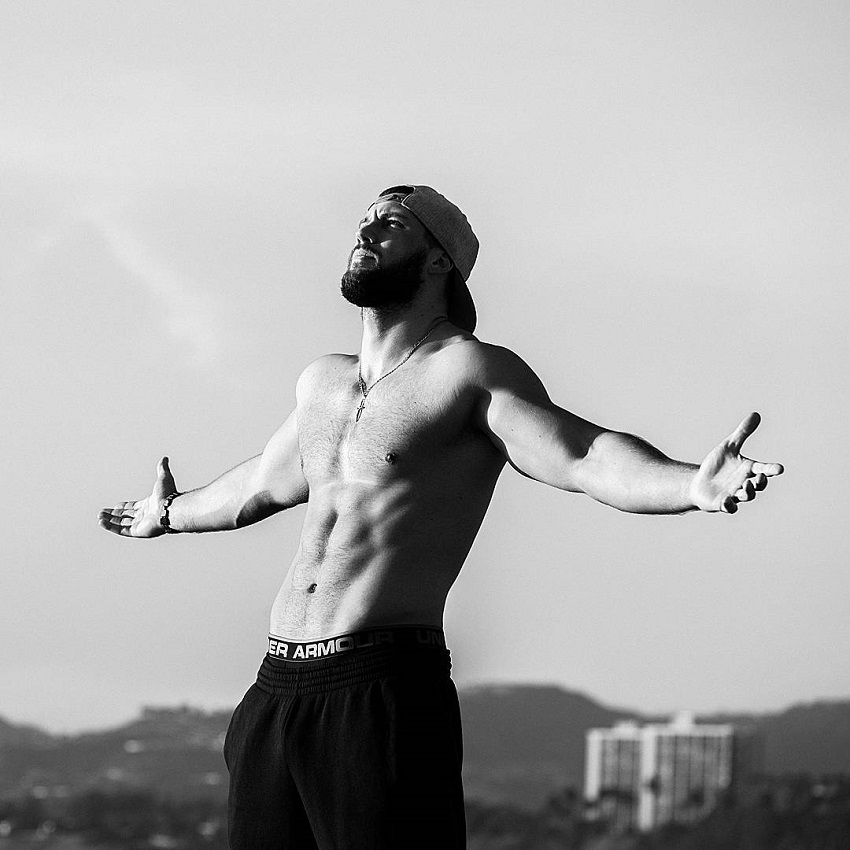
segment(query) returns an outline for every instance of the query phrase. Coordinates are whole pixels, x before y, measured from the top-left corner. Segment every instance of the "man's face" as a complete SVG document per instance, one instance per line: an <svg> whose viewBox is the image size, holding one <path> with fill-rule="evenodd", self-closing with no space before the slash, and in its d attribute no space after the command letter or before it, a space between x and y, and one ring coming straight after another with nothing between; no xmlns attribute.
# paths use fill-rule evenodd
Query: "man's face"
<svg viewBox="0 0 850 850"><path fill-rule="evenodd" d="M426 230L415 216L398 203L384 200L370 207L357 229L357 242L348 259L348 267L341 281L341 293L350 302L362 307L394 307L409 303L418 291L423 279L423 267L431 247Z"/></svg>

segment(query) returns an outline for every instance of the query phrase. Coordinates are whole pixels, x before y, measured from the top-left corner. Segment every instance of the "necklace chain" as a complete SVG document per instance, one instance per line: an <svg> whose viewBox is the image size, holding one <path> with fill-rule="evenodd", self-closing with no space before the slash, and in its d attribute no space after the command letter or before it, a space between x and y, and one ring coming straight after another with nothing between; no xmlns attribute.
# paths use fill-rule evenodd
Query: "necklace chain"
<svg viewBox="0 0 850 850"><path fill-rule="evenodd" d="M362 374L361 367L358 365L358 385L363 397L356 413L356 421L359 421L365 407L367 396L378 383L391 375L408 361L416 351L442 323L448 321L448 317L440 317L432 326L412 347L397 365L374 381L371 385L367 386Z"/></svg>

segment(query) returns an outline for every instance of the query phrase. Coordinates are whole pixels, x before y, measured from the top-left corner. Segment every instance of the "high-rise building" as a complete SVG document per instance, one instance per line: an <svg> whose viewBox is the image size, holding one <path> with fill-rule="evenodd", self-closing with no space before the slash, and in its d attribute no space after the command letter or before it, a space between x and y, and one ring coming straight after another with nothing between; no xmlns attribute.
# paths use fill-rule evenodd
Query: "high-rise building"
<svg viewBox="0 0 850 850"><path fill-rule="evenodd" d="M610 729L592 729L587 732L585 778L585 798L595 815L617 831L626 831L637 826L638 799L641 781L641 730L635 722L623 722Z"/></svg>
<svg viewBox="0 0 850 850"><path fill-rule="evenodd" d="M697 725L690 714L681 714L669 724L648 724L640 727L635 723L621 723L610 729L591 729L587 734L585 796L591 811L618 831L633 829L647 831L666 823L692 823L704 817L713 809L732 786L735 744L734 730L731 725Z"/></svg>

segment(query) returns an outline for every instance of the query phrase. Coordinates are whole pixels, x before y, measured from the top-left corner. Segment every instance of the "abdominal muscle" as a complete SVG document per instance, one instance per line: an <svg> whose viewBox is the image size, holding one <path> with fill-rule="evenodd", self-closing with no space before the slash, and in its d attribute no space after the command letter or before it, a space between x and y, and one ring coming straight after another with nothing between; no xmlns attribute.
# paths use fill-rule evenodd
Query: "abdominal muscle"
<svg viewBox="0 0 850 850"><path fill-rule="evenodd" d="M463 491L456 476L452 485L413 488L412 482L401 480L388 487L386 482L331 484L312 489L298 550L275 600L271 613L270 632L293 640L314 640L381 625L418 624L441 628L446 597L471 546L492 494L492 486Z"/></svg>

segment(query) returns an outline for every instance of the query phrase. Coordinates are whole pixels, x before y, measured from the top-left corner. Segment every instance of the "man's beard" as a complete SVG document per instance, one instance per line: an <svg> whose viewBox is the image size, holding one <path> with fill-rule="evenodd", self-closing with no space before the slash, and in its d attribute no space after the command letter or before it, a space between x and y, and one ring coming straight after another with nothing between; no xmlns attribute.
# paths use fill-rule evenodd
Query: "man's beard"
<svg viewBox="0 0 850 850"><path fill-rule="evenodd" d="M376 267L363 268L359 267L346 271L341 280L341 291L344 298L359 307L394 309L404 306L412 301L422 284L422 271L427 253L427 249L423 249L410 256L406 261L387 269Z"/></svg>

